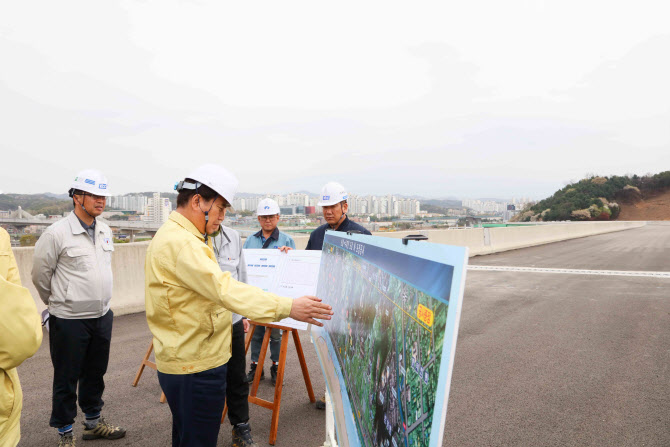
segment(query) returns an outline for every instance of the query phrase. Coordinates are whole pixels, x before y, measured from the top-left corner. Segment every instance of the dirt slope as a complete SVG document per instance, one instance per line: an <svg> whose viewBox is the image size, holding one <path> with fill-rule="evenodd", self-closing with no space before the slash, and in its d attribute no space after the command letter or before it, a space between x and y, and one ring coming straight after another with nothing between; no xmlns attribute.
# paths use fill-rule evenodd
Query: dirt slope
<svg viewBox="0 0 670 447"><path fill-rule="evenodd" d="M642 200L636 203L621 203L621 212L617 220L630 221L665 220L670 220L670 190L651 196L647 196Z"/></svg>

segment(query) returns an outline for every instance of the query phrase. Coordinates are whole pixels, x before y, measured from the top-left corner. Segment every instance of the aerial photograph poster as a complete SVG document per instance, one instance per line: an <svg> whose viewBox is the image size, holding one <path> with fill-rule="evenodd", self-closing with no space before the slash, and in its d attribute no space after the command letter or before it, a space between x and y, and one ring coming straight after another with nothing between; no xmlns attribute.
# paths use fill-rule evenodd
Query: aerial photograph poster
<svg viewBox="0 0 670 447"><path fill-rule="evenodd" d="M468 256L466 248L414 241L405 244L399 239L328 232L323 245L317 295L333 307L335 313L323 328L312 327L312 334L331 398L338 444L344 446L439 446L442 441Z"/></svg>

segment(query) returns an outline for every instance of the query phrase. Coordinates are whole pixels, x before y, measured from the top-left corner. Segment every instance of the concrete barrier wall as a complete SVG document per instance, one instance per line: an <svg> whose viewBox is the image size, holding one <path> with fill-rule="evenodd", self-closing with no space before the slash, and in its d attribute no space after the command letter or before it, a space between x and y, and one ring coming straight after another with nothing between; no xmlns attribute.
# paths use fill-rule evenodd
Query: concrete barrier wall
<svg viewBox="0 0 670 447"><path fill-rule="evenodd" d="M507 227L479 228L473 229L431 230L412 230L408 231L372 233L377 236L401 238L407 235L420 233L427 236L429 242L468 247L470 256L482 255L539 245L571 239L642 227L647 222L616 222L577 222Z"/></svg>
<svg viewBox="0 0 670 447"><path fill-rule="evenodd" d="M296 245L296 249L304 250L306 247L307 243L309 239L309 236L305 236L301 235L302 236L292 236Z"/></svg>
<svg viewBox="0 0 670 447"><path fill-rule="evenodd" d="M376 236L399 238L418 233L427 235L429 242L468 247L471 256L487 254L606 233L645 226L646 222L576 222L514 227L440 230L420 230L393 232L382 232L372 233ZM116 315L140 312L144 310L144 260L149 242L116 244L112 262L114 281L112 307ZM39 298L31 280L31 273L34 248L30 247L13 248L19 269L23 285L31 291L40 312L46 307ZM295 236L296 249L304 249L308 240L308 236Z"/></svg>
<svg viewBox="0 0 670 447"><path fill-rule="evenodd" d="M149 242L141 242L137 243L115 244L115 249L112 259L112 268L114 277L113 288L112 309L116 315L140 312L145 310L144 297L144 262ZM28 288L33 296L40 312L46 308L32 283L31 275L33 259L34 247L21 247L13 249L19 270L23 286Z"/></svg>
<svg viewBox="0 0 670 447"><path fill-rule="evenodd" d="M416 234L421 234L428 237L428 242L450 245L469 247L471 257L478 254L483 250L485 242L485 229L481 228L475 228L471 229L432 230L416 230L392 232L376 232L372 235L379 236L397 238L402 238L409 235Z"/></svg>
<svg viewBox="0 0 670 447"><path fill-rule="evenodd" d="M490 245L485 245L482 251L475 254L487 254L545 244L594 235L620 231L644 226L647 222L575 222L546 225L488 228L484 231L489 231L490 239Z"/></svg>

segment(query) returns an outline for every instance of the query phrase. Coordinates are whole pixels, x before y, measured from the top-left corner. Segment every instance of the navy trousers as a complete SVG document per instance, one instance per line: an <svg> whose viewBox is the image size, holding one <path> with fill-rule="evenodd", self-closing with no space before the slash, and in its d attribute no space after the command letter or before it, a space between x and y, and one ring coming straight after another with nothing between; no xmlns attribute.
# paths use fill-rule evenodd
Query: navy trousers
<svg viewBox="0 0 670 447"><path fill-rule="evenodd" d="M105 388L104 377L108 364L113 322L113 313L110 309L105 315L99 318L79 319L64 319L51 315L49 321L50 330L49 334L51 358L54 370L50 426L58 428L73 424L77 411L76 405L77 397L82 411L89 414L100 412L104 404L102 397Z"/></svg>
<svg viewBox="0 0 670 447"><path fill-rule="evenodd" d="M172 441L172 447L215 447L221 423L221 417L225 402L226 390L227 363L219 367L193 374L175 375L158 372L159 383L166 396L173 418Z"/></svg>

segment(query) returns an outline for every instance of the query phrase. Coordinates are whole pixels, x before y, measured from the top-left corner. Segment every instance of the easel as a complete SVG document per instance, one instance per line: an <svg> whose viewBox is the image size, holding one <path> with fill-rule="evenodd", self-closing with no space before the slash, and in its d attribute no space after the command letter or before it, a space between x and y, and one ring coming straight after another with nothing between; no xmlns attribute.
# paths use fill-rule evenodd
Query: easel
<svg viewBox="0 0 670 447"><path fill-rule="evenodd" d="M155 363L149 360L151 353L153 349L153 338L148 349L141 363L140 367L132 384L133 387L136 387L144 370L145 366L147 366L157 371L157 367ZM166 396L162 391L160 400L161 404L166 402Z"/></svg>
<svg viewBox="0 0 670 447"><path fill-rule="evenodd" d="M289 337L289 333L292 334L308 394L311 404L316 401L314 395L305 359L297 329L270 323L259 323L250 321L250 329L245 342L245 354L247 353L254 333L257 326L263 326L271 330L266 330L259 355L258 364L262 366L257 368L248 399L249 403L255 404L268 409L272 410L271 431L270 429L269 444L274 445L277 438L279 412L280 408L283 385L283 381L288 345ZM273 401L268 401L257 397L257 393L258 389L263 365L269 344L271 332L273 328L279 329L283 331L282 336L275 392ZM227 405L226 403L222 416L221 423L223 423L227 412Z"/></svg>

